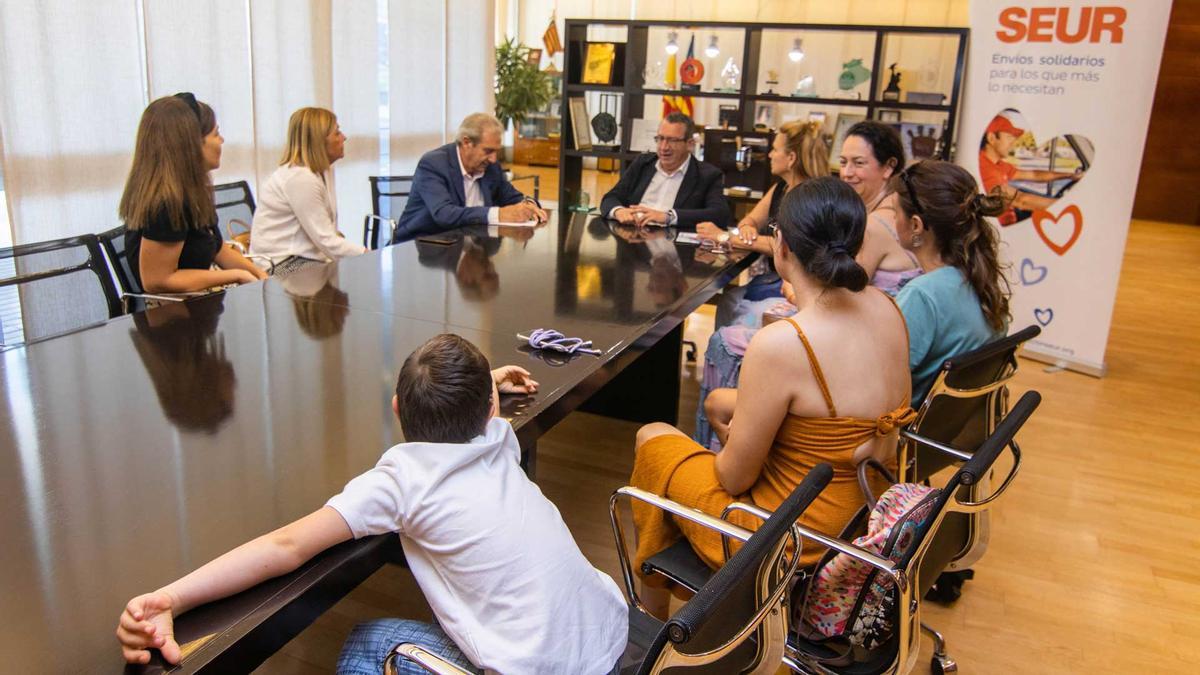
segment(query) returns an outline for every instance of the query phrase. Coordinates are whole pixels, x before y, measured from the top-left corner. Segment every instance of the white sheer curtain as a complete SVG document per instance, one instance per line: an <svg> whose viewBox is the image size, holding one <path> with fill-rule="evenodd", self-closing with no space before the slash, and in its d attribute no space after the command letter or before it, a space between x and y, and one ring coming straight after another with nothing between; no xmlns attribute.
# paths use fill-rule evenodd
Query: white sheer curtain
<svg viewBox="0 0 1200 675"><path fill-rule="evenodd" d="M213 175L214 184L246 180L254 187L256 179L253 91L251 74L246 0L211 0L204 2L189 0L154 0L144 3L146 51L150 98L154 99L183 91L190 91L213 108L224 140L221 168Z"/></svg>
<svg viewBox="0 0 1200 675"><path fill-rule="evenodd" d="M367 176L379 172L381 93L389 91L390 173L411 173L421 154L448 141L461 118L472 111L492 109L494 0L206 0L95 0L87 4L70 0L0 1L0 150L15 244L108 229L117 224L116 210L131 158L138 120L149 99L188 90L214 107L225 141L221 169L213 176L216 183L248 179L255 193L277 165L284 144L288 116L299 106L332 108L348 138L346 157L336 165L340 226L348 238L361 239L361 217L371 210ZM380 83L380 3L387 6L389 79Z"/></svg>
<svg viewBox="0 0 1200 675"><path fill-rule="evenodd" d="M15 244L104 230L116 223L116 211L141 110L145 106L135 4L126 0L96 0L84 3L67 0L41 0L37 2L0 2L0 136L3 140L3 169Z"/></svg>

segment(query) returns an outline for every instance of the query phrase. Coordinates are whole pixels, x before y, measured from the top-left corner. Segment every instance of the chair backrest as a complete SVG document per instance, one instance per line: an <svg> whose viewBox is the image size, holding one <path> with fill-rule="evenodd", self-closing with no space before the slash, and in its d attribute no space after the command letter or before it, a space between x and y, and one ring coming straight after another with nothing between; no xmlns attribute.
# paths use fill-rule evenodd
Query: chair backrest
<svg viewBox="0 0 1200 675"><path fill-rule="evenodd" d="M799 559L800 538L794 528L797 520L833 477L829 464L820 464L807 474L804 480L728 562L717 571L692 599L666 622L650 646L638 673L657 673L670 668L685 668L692 672L773 672L781 664L787 637L787 611L782 607ZM792 544L791 564L783 564L790 540Z"/></svg>
<svg viewBox="0 0 1200 675"><path fill-rule="evenodd" d="M101 233L97 237L110 265L112 277L121 294L142 293L143 290L134 275L127 254L125 236L127 229L122 225Z"/></svg>
<svg viewBox="0 0 1200 675"><path fill-rule="evenodd" d="M1039 335L1042 330L1037 326L1029 326L1020 331L946 360L919 409L917 418L910 427L911 431L927 438L971 452L989 436L1005 413L1007 384L1017 370L1016 352L1023 343ZM920 448L899 465L908 469L902 479L908 482L920 482L955 462L949 455L925 448Z"/></svg>
<svg viewBox="0 0 1200 675"><path fill-rule="evenodd" d="M371 186L373 217L364 219L363 246L372 250L379 248L380 232L380 219L398 220L405 209L413 185L413 176L370 176L369 181Z"/></svg>
<svg viewBox="0 0 1200 675"><path fill-rule="evenodd" d="M938 560L931 553L935 536L930 536L940 527L945 516L950 513L974 513L987 509L1006 487L1007 480L990 495L972 495L961 488L973 486L985 481L1001 453L1008 448L1012 448L1013 454L1019 456L1020 451L1015 442L1016 434L1040 404L1042 395L1035 391L1028 391L1018 401L994 430L940 490L939 496L935 504L935 514L916 535L924 540L910 550L909 554L899 565L906 569L911 569L914 561L924 558L926 564L932 563L933 571L940 572L949 558L943 558L941 569L937 564ZM923 567L917 586L922 594L933 584L937 574L926 574Z"/></svg>
<svg viewBox="0 0 1200 675"><path fill-rule="evenodd" d="M51 337L101 323L122 313L120 300L96 235L87 234L78 236L0 249L0 290L7 301L3 306L4 319L0 345L6 348Z"/></svg>
<svg viewBox="0 0 1200 675"><path fill-rule="evenodd" d="M909 431L971 454L990 436L1007 412L1008 396L1007 384L1017 370L1016 352L1022 344L1040 334L1040 327L1030 326L1022 330L945 361ZM990 525L988 512L969 513L953 513L948 516L933 547L940 552L932 557L953 560L952 569L965 569L982 557L987 547ZM945 468L964 461L945 452L922 445L905 442L900 445L900 467L906 467L902 481L921 482ZM964 497L987 490L987 485L978 484L962 488Z"/></svg>
<svg viewBox="0 0 1200 675"><path fill-rule="evenodd" d="M1012 448L1014 456L1021 454L1014 437L1042 401L1042 396L1036 392L1026 392L1002 421L978 447L974 453L937 493L929 509L912 532L913 542L893 565L893 569L898 569L904 583L892 585L895 622L892 638L872 652L856 654L856 660L871 664L863 673L907 673L913 668L920 651L920 603L929 589L950 560L946 550L936 544L951 515L978 513L989 508L1004 489L998 489L990 495L969 496L973 492L965 489L985 481L1004 449ZM853 521L860 528L865 527L869 507L864 507ZM840 538L852 538L856 532L848 528Z"/></svg>
<svg viewBox="0 0 1200 675"><path fill-rule="evenodd" d="M256 205L248 182L243 180L214 186L214 197L218 220L218 227L223 236L229 238L236 234L240 234L250 229Z"/></svg>
<svg viewBox="0 0 1200 675"><path fill-rule="evenodd" d="M920 603L926 593L950 560L945 549L939 548L936 544L951 515L970 514L987 509L1000 494L1003 488L987 495L971 496L972 492L965 489L985 481L1001 453L1010 447L1014 455L1020 456L1014 437L1040 404L1041 396L1037 391L1029 391L1022 396L996 428L977 448L970 460L966 461L939 491L933 503L931 512L913 532L915 542L895 564L905 577L906 583L892 586L897 595L894 606L898 614L893 640L881 649L895 650L893 668L889 672L909 672L915 663L920 648Z"/></svg>

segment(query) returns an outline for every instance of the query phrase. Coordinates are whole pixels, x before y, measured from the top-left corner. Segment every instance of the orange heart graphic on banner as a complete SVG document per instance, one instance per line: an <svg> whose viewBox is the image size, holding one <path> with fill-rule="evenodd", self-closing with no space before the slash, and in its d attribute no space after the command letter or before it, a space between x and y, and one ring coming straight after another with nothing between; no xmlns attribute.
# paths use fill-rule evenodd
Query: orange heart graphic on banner
<svg viewBox="0 0 1200 675"><path fill-rule="evenodd" d="M1080 237L1083 227L1083 216L1077 205L1072 204L1065 208L1056 216L1045 210L1035 211L1032 216L1034 227L1037 233L1049 248L1055 253L1060 256L1064 255L1076 242Z"/></svg>

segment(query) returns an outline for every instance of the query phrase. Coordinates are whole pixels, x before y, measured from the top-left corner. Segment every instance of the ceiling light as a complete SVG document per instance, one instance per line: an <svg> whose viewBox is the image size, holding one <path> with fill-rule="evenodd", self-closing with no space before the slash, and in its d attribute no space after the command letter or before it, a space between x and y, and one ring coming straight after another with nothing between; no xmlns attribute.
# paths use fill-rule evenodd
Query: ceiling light
<svg viewBox="0 0 1200 675"><path fill-rule="evenodd" d="M705 51L706 56L710 58L716 58L720 53L718 45L718 39L716 35L710 36L710 42Z"/></svg>
<svg viewBox="0 0 1200 675"><path fill-rule="evenodd" d="M795 38L792 49L788 53L789 59L794 63L798 63L804 58L805 54L802 47L802 40L799 38Z"/></svg>

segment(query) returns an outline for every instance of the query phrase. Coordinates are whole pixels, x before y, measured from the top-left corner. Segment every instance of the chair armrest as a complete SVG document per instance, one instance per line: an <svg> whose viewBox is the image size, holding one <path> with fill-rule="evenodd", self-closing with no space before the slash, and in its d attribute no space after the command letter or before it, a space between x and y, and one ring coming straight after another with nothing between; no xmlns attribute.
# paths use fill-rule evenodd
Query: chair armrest
<svg viewBox="0 0 1200 675"><path fill-rule="evenodd" d="M388 228L386 241L384 240L382 231L376 234L376 242L379 247L385 246L391 241L394 236L397 225L397 220L372 214L369 214L364 217L364 240L365 240L369 222L376 221L381 225L386 224ZM369 248L369 242L364 241L363 245Z"/></svg>
<svg viewBox="0 0 1200 675"><path fill-rule="evenodd" d="M901 430L900 434L902 438L934 449L962 461L969 461L973 456L972 454L917 434L907 430Z"/></svg>
<svg viewBox="0 0 1200 675"><path fill-rule="evenodd" d="M192 297L197 297L205 293L160 294L138 293L127 293L122 293L122 297L156 300L166 302L182 302Z"/></svg>
<svg viewBox="0 0 1200 675"><path fill-rule="evenodd" d="M671 500L637 488L628 486L617 489L610 498L610 518L616 542L627 599L632 605L646 613L646 609L635 591L632 568L630 563L623 529L617 514L617 503L622 496L641 501L667 512L718 532L725 537L731 537L743 542L747 541L753 533L743 528L690 507L685 506Z"/></svg>
<svg viewBox="0 0 1200 675"><path fill-rule="evenodd" d="M837 538L829 536L797 523L795 526L801 537L811 540L877 568L894 579L903 584L903 571L895 567L890 561L857 546ZM772 513L758 507L738 502L734 502L727 507L723 516L733 511L743 511L765 520L771 517Z"/></svg>
<svg viewBox="0 0 1200 675"><path fill-rule="evenodd" d="M394 661L399 658L405 658L417 664L429 672L438 675L472 675L466 671L418 645L410 643L403 643L398 645L389 653L384 662L384 669L385 675L394 675L398 672Z"/></svg>
<svg viewBox="0 0 1200 675"><path fill-rule="evenodd" d="M962 512L975 512L983 510L1002 495L1009 488L1021 465L1021 449L1013 439L1008 445L1013 457L1013 465L1000 486L988 496L979 500L966 502L955 500L954 510Z"/></svg>

